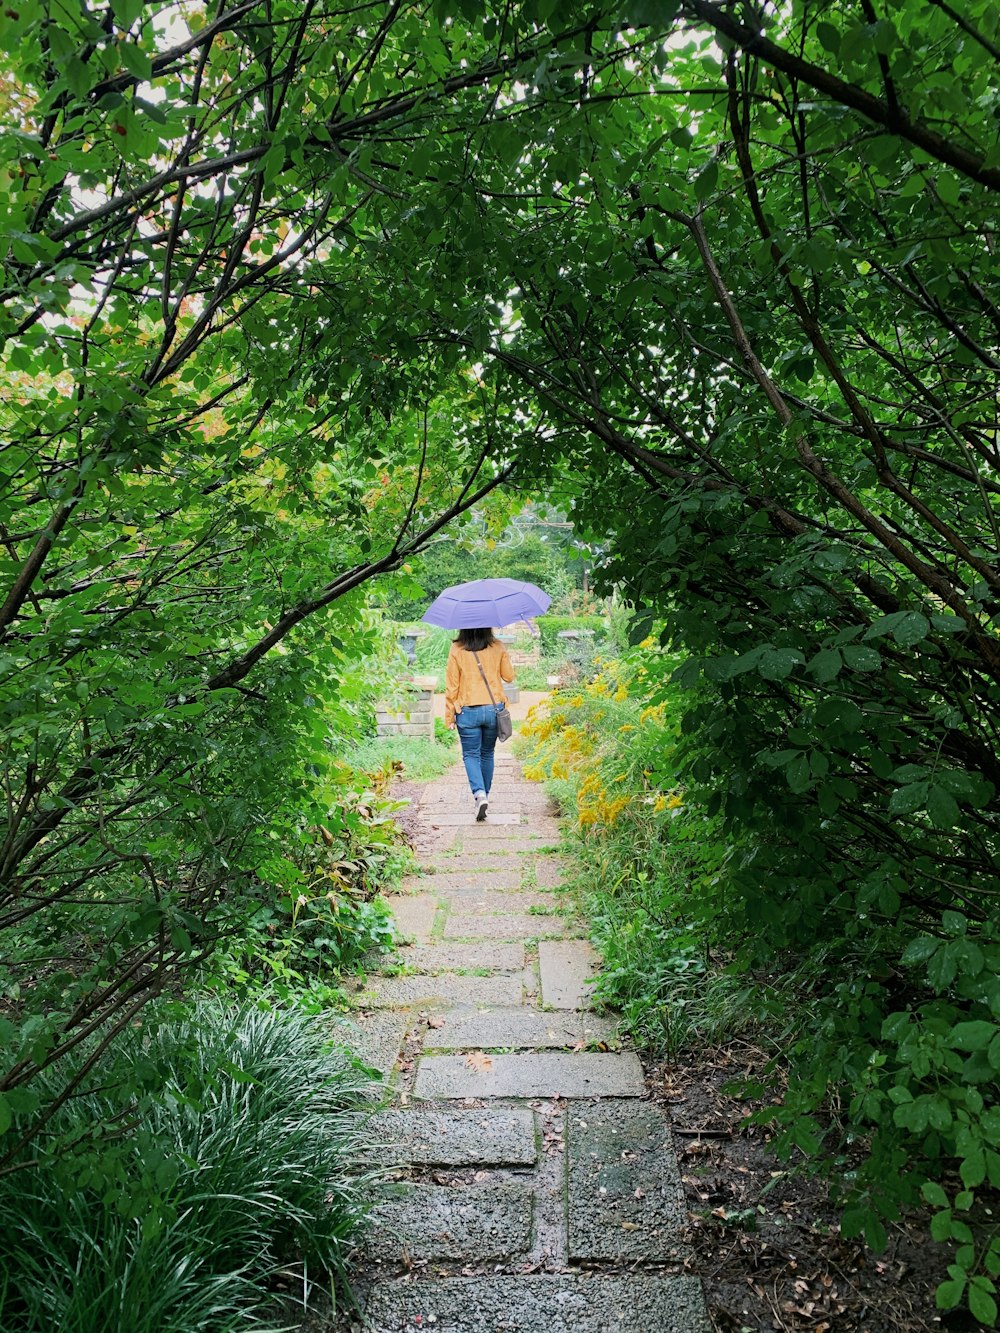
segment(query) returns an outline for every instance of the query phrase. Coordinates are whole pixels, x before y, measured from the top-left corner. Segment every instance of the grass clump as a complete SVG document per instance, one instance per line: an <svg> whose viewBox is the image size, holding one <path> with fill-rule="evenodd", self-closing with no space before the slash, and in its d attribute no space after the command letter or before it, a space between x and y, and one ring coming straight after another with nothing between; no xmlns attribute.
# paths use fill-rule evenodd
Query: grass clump
<svg viewBox="0 0 1000 1333"><path fill-rule="evenodd" d="M372 1178L356 1169L365 1130L367 1073L346 1053L331 1048L324 1024L298 1011L230 1010L211 999L182 1012L171 1004L123 1037L110 1058L100 1061L78 1094L63 1105L49 1129L63 1151L27 1163L0 1179L0 1233L4 1238L4 1275L0 1290L0 1328L14 1333L227 1333L269 1326L277 1278L294 1274L302 1288L317 1280L346 1292L345 1267L368 1208Z"/></svg>
<svg viewBox="0 0 1000 1333"><path fill-rule="evenodd" d="M351 762L356 768L372 776L377 785L381 780L386 786L396 774L409 781L424 782L439 776L454 764L458 757L458 749L454 734L446 731L442 723L443 737L436 731L434 739L420 736L396 736L374 737L359 743L351 752Z"/></svg>

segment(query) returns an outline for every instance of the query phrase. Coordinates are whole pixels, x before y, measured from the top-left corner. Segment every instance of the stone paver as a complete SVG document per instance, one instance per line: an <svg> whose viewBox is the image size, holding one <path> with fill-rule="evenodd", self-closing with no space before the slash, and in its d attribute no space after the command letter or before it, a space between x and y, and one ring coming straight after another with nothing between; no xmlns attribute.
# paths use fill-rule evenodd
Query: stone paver
<svg viewBox="0 0 1000 1333"><path fill-rule="evenodd" d="M640 1097L646 1092L640 1061L634 1053L570 1052L555 1051L536 1054L501 1054L490 1057L488 1066L461 1055L424 1056L419 1062L414 1095L422 1099L487 1098L497 1097L524 1098L563 1096L568 1098L609 1097Z"/></svg>
<svg viewBox="0 0 1000 1333"><path fill-rule="evenodd" d="M488 889L492 891L518 890L524 881L527 871L519 868L515 869L499 868L488 861L483 865L472 867L466 870L444 871L430 875L406 877L401 885L405 891L439 896L454 890Z"/></svg>
<svg viewBox="0 0 1000 1333"><path fill-rule="evenodd" d="M602 1102L569 1105L566 1116L568 1241L570 1259L660 1262L685 1258L687 1252L678 1235L688 1219L669 1127L662 1112L656 1107L607 1100Z"/></svg>
<svg viewBox="0 0 1000 1333"><path fill-rule="evenodd" d="M398 933L404 937L425 940L430 937L437 908L437 901L429 892L410 895L389 895L386 900L391 909Z"/></svg>
<svg viewBox="0 0 1000 1333"><path fill-rule="evenodd" d="M518 1107L491 1107L471 1110L384 1110L371 1121L371 1132L378 1146L372 1154L382 1165L398 1162L436 1166L491 1165L533 1165L537 1161L538 1147L534 1116L530 1109Z"/></svg>
<svg viewBox="0 0 1000 1333"><path fill-rule="evenodd" d="M554 808L524 777L509 751L497 757L497 781L487 822L475 823L461 765L423 789L413 836L421 868L391 900L402 933L418 941L396 949L388 964L403 963L407 976L372 975L355 1000L376 1012L359 1016L360 1045L368 1060L392 1077L392 1106L374 1112L366 1161L396 1175L398 1192L378 1203L365 1247L365 1329L381 1333L432 1327L458 1333L710 1333L699 1281L680 1269L691 1261L681 1239L686 1213L666 1114L646 1101L642 1067L635 1053L623 1050L613 1017L595 1015L586 1008L598 961L572 898L557 892L568 872Z"/></svg>
<svg viewBox="0 0 1000 1333"><path fill-rule="evenodd" d="M559 940L539 942L539 966L543 1004L554 1009L584 1009L588 1007L593 978L599 964L599 958L592 946L586 940Z"/></svg>
<svg viewBox="0 0 1000 1333"><path fill-rule="evenodd" d="M561 938L578 932L579 928L565 917L545 914L509 913L495 916L472 914L452 911L449 915L444 926L443 936L447 939L479 939L520 940L538 938Z"/></svg>
<svg viewBox="0 0 1000 1333"><path fill-rule="evenodd" d="M467 888L450 891L447 895L447 900L454 911L466 914L485 915L527 913L534 908L548 915L552 915L554 904L553 894L534 891L522 891L518 890L498 891L488 888L477 889Z"/></svg>
<svg viewBox="0 0 1000 1333"><path fill-rule="evenodd" d="M514 972L525 966L525 949L523 943L500 943L488 941L465 943L437 943L401 947L396 954L400 962L424 974L442 971L468 971L484 969L499 972Z"/></svg>
<svg viewBox="0 0 1000 1333"><path fill-rule="evenodd" d="M507 842L515 846L531 847L556 844L559 839L559 827L555 821L551 821L551 827L544 827L544 821L533 821L514 828L492 824L488 821L481 823L474 822L462 828L463 847L468 848L476 843Z"/></svg>
<svg viewBox="0 0 1000 1333"><path fill-rule="evenodd" d="M376 1206L366 1242L367 1251L383 1260L403 1257L404 1252L415 1259L506 1260L526 1253L531 1244L533 1199L529 1185L518 1182L492 1182L487 1186L459 1190L448 1186L411 1185L398 1197Z"/></svg>
<svg viewBox="0 0 1000 1333"><path fill-rule="evenodd" d="M359 995L358 1001L363 1007L378 1008L401 1008L416 1005L437 1006L468 1005L501 1006L519 1004L522 997L521 978L505 976L480 977L443 973L429 976L407 976L374 978Z"/></svg>
<svg viewBox="0 0 1000 1333"><path fill-rule="evenodd" d="M449 1333L613 1333L711 1333L698 1280L687 1276L648 1276L637 1272L620 1275L580 1274L454 1277L413 1282L378 1283L366 1308L371 1333L393 1333L430 1327Z"/></svg>
<svg viewBox="0 0 1000 1333"><path fill-rule="evenodd" d="M562 883L566 873L565 862L553 854L537 855L529 850L494 850L495 843L479 851L436 856L424 862L425 875L409 877L404 881L404 887L419 892L433 892L439 880L453 880L468 883L484 883L487 877L492 888L516 888L526 879L541 887L551 888Z"/></svg>
<svg viewBox="0 0 1000 1333"><path fill-rule="evenodd" d="M334 1036L347 1046L369 1067L377 1070L384 1080L388 1080L395 1066L409 1022L408 1015L382 1011L370 1014L360 1014L347 1021L337 1025Z"/></svg>
<svg viewBox="0 0 1000 1333"><path fill-rule="evenodd" d="M422 864L424 869L430 873L449 872L462 873L466 872L479 873L483 871L515 871L521 875L529 866L537 866L539 861L536 849L530 846L515 847L495 844L488 846L484 845L478 850L464 848L459 850L435 853L426 857ZM550 860L550 855L546 854L542 861Z"/></svg>
<svg viewBox="0 0 1000 1333"><path fill-rule="evenodd" d="M442 812L432 817L432 823L440 827L474 825L478 823L474 809L460 812ZM509 827L522 825L524 821L520 813L505 813L494 811L491 806L489 814L489 827Z"/></svg>
<svg viewBox="0 0 1000 1333"><path fill-rule="evenodd" d="M538 1049L542 1048L567 1049L616 1041L617 1031L615 1021L590 1014L568 1012L548 1013L520 1008L507 1010L473 1012L457 1011L441 1015L441 1026L429 1031L424 1040L425 1048L443 1050L472 1049L483 1050L521 1048Z"/></svg>

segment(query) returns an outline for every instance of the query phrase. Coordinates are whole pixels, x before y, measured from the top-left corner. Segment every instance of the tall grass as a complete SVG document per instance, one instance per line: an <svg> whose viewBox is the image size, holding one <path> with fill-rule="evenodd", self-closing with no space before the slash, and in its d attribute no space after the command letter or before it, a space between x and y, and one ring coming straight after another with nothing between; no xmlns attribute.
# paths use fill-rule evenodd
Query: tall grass
<svg viewBox="0 0 1000 1333"><path fill-rule="evenodd" d="M330 1049L324 1024L299 1012L230 1011L212 1000L129 1035L99 1073L99 1085L62 1108L60 1131L78 1129L84 1144L91 1127L124 1122L129 1132L119 1143L99 1143L70 1160L40 1161L0 1180L0 1229L4 1251L0 1301L0 1327L7 1333L225 1333L272 1326L267 1319L278 1274L325 1275L344 1288L346 1263L367 1210L373 1179L357 1169L364 1135L366 1077L347 1053ZM122 1107L121 1089L136 1090L132 1109Z"/></svg>
<svg viewBox="0 0 1000 1333"><path fill-rule="evenodd" d="M388 782L395 773L407 780L420 782L430 780L447 770L459 757L457 741L452 733L445 739L416 736L390 736L371 738L353 748L350 761L360 770L373 776L374 780Z"/></svg>

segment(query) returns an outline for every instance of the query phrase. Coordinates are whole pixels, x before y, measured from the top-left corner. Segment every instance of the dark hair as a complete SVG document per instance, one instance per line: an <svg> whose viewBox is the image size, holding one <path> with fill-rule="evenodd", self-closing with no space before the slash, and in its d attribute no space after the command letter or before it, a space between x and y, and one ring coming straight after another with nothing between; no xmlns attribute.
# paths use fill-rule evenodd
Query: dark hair
<svg viewBox="0 0 1000 1333"><path fill-rule="evenodd" d="M463 628L458 631L458 636L454 642L468 651L481 651L496 641L492 629L488 627L480 627L478 628Z"/></svg>

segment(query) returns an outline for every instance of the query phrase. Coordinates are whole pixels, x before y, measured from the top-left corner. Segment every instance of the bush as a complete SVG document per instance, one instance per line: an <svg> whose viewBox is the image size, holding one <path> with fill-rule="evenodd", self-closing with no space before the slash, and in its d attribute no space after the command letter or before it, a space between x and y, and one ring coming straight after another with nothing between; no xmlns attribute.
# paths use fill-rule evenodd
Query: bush
<svg viewBox="0 0 1000 1333"><path fill-rule="evenodd" d="M995 928L976 921L977 902L944 913L941 933L917 926L906 906L907 868L901 854L893 872L861 858L834 810L813 814L804 801L795 809L788 793L750 782L754 762L766 764L778 743L746 706L746 698L680 685L689 669L646 645L583 688L559 690L521 732L526 775L544 779L574 819L596 942L606 962L597 994L620 1007L638 1043L670 1055L694 1038L712 1040L751 1020L766 1025L775 1055L750 1093L774 1099L754 1117L770 1124L778 1153L802 1155L809 1171L826 1173L842 1209L842 1234L883 1249L888 1227L914 1208L932 1207L931 1237L955 1244L954 1261L937 1300L948 1309L966 1292L984 1316L991 1311L1000 1247L991 1218L991 1192L1000 1184L1000 1117L995 1100L1000 1054L996 1023L998 956ZM802 733L791 730L785 744L798 744ZM733 758L725 768L717 757L727 749Z"/></svg>
<svg viewBox="0 0 1000 1333"><path fill-rule="evenodd" d="M559 639L560 632L569 631L590 631L594 642L599 643L606 639L608 631L608 622L605 616L595 615L561 616L549 614L536 617L535 621L541 633L543 654L550 657L565 655L567 641Z"/></svg>
<svg viewBox="0 0 1000 1333"><path fill-rule="evenodd" d="M365 1118L367 1077L347 1053L330 1049L326 1023L292 1012L231 1011L210 1000L178 1015L176 1005L149 1015L150 1026L130 1032L94 1071L86 1092L62 1106L56 1128L79 1146L71 1156L38 1162L0 1180L0 1232L4 1237L5 1283L0 1289L0 1326L8 1333L223 1333L261 1326L277 1273L296 1268L307 1274L329 1273L342 1288L347 1258L366 1213L373 1179L357 1171ZM105 1088L133 1087L135 1100L127 1106Z"/></svg>
<svg viewBox="0 0 1000 1333"><path fill-rule="evenodd" d="M676 747L679 712L650 706L631 692L642 685L642 659L635 655L630 662L609 664L591 684L556 691L547 705L529 715L519 745L527 776L545 780L557 801L574 819L574 843L581 865L580 880L596 946L604 959L595 996L621 1011L626 1027L638 1045L660 1055L674 1055L690 1042L717 1039L749 1020L744 986L708 960L708 939L700 907L706 885L721 872L729 853L715 822L688 800L669 770Z"/></svg>

